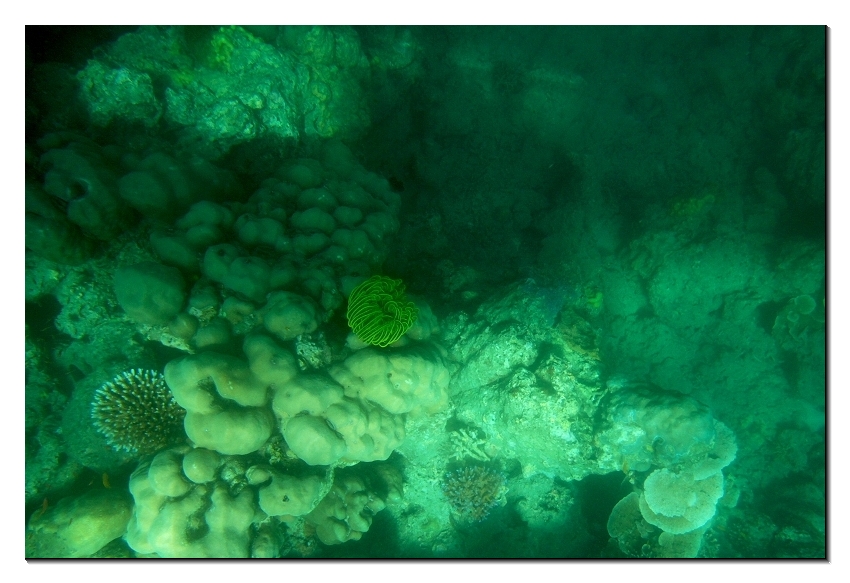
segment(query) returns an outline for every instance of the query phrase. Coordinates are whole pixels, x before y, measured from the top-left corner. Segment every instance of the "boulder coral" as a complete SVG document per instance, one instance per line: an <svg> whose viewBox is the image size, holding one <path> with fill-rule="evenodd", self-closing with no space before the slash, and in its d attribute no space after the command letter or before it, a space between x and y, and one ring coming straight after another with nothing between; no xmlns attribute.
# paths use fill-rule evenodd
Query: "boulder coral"
<svg viewBox="0 0 850 583"><path fill-rule="evenodd" d="M316 374L302 374L277 389L272 405L287 444L296 456L311 465L325 465L366 461L385 460L405 438L403 418L391 414L379 407L346 397L343 388L327 376Z"/></svg>
<svg viewBox="0 0 850 583"><path fill-rule="evenodd" d="M248 556L251 536L251 525L258 516L253 491L246 489L233 496L226 484L219 480L197 485L187 480L182 470L182 459L190 449L185 447L161 452L150 462L141 464L131 476L130 491L136 503L125 536L128 545L139 554L170 558L242 558Z"/></svg>
<svg viewBox="0 0 850 583"><path fill-rule="evenodd" d="M279 291L269 295L266 305L262 312L263 322L267 330L282 340L290 340L302 334L313 332L317 329L320 320L316 305L311 299L291 292Z"/></svg>
<svg viewBox="0 0 850 583"><path fill-rule="evenodd" d="M181 310L186 299L185 281L178 269L149 261L119 268L114 274L114 287L118 302L130 318L137 323L149 325L163 325L169 323Z"/></svg>
<svg viewBox="0 0 850 583"><path fill-rule="evenodd" d="M322 542L329 545L358 539L369 530L373 516L384 508L387 502L401 499L401 475L393 465L384 464L363 471L351 469L317 471L302 465L287 470L263 464L251 465L249 459L241 456L223 456L204 449L180 446L159 452L152 460L141 463L130 477L130 489L135 505L128 500L120 533L106 532L114 538L126 530L124 537L128 545L139 555L166 558L245 558L252 555L278 556L282 531L274 526L281 522L293 525L308 524Z"/></svg>
<svg viewBox="0 0 850 583"><path fill-rule="evenodd" d="M83 137L60 135L54 139L49 137L41 141L46 145L53 141L67 142L61 146L49 149L40 157L39 165L44 172L43 190L63 204L67 218L85 233L99 240L111 240L129 226L132 214L129 208L119 197L116 170L110 162L107 152Z"/></svg>
<svg viewBox="0 0 850 583"><path fill-rule="evenodd" d="M368 479L363 476L355 474L338 475L330 491L312 512L306 515L306 522L315 528L316 534L320 541L327 545L336 545L352 540L359 540L369 529L372 523L373 516L386 507L386 500L379 495Z"/></svg>
<svg viewBox="0 0 850 583"><path fill-rule="evenodd" d="M448 389L450 374L439 348L433 344L420 343L399 349L387 350L368 348L357 351L340 364L331 368L328 373L345 389L345 396L376 404L392 414L405 414L434 413L445 408L448 403Z"/></svg>
<svg viewBox="0 0 850 583"><path fill-rule="evenodd" d="M246 362L236 357L214 352L205 352L176 359L166 364L164 376L178 403L187 410L184 426L188 437L197 445L226 454L245 454L257 451L271 435L274 428L274 419L266 405L268 401L268 385L256 376ZM256 356L255 367L261 367L261 358ZM250 340L247 344L252 345L257 340ZM258 350L252 354L263 354Z"/></svg>
<svg viewBox="0 0 850 583"><path fill-rule="evenodd" d="M368 349L356 353L343 362L337 372L345 386L326 373L300 373L295 356L270 336L254 332L246 337L242 347L248 361L228 354L207 351L175 359L165 366L164 378L177 403L187 411L183 424L186 434L194 445L226 455L245 455L259 450L278 427L292 454L309 465L343 465L387 459L404 439L405 414L439 411L447 405L448 372L437 348L420 345L390 352L371 353ZM377 386L376 379L390 379L389 384ZM367 385L374 385L374 391L364 390Z"/></svg>
<svg viewBox="0 0 850 583"><path fill-rule="evenodd" d="M259 489L258 500L259 506L267 515L289 518L305 515L313 510L327 493L329 488L327 481L323 476L316 475L294 476L272 469L266 470L269 477L268 483Z"/></svg>

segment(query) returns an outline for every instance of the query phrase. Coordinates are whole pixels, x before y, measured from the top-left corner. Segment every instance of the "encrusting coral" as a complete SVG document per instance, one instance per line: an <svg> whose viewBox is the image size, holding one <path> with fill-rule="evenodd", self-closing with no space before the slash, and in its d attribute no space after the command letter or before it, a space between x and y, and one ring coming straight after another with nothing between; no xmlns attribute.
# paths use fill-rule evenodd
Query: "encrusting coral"
<svg viewBox="0 0 850 583"><path fill-rule="evenodd" d="M720 471L702 480L696 480L691 472L674 473L665 468L655 471L647 477L644 483L644 491L639 500L639 505L642 516L649 523L671 534L683 534L694 530L707 523L715 515L717 502L723 494L723 477Z"/></svg>

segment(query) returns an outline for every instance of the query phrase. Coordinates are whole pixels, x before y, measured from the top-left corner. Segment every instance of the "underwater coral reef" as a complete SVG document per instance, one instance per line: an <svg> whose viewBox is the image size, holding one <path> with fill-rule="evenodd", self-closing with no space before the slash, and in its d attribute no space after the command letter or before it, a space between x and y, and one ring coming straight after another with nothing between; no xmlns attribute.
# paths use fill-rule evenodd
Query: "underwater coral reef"
<svg viewBox="0 0 850 583"><path fill-rule="evenodd" d="M25 160L26 556L206 558L825 558L826 552L825 29L811 26L617 27L285 26L27 27Z"/></svg>

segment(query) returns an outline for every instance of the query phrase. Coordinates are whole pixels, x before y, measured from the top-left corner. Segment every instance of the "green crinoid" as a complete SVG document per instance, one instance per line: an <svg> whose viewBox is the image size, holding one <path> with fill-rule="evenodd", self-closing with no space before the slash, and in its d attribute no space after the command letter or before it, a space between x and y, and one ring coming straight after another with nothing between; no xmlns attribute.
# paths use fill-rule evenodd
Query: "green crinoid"
<svg viewBox="0 0 850 583"><path fill-rule="evenodd" d="M413 302L406 300L405 287L402 281L379 275L374 275L353 289L348 300L347 319L350 326L359 339L369 344L385 347L397 341L414 323L418 315L418 309Z"/></svg>

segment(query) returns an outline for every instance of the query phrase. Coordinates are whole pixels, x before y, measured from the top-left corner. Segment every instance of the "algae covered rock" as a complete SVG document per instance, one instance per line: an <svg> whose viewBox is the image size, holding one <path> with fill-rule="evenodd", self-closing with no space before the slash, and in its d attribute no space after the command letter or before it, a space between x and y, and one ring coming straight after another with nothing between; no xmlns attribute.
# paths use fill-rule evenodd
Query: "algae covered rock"
<svg viewBox="0 0 850 583"><path fill-rule="evenodd" d="M43 190L63 205L67 218L84 232L102 241L113 239L131 224L132 213L119 197L116 172L105 150L84 138L76 136L61 136L54 139L50 135L42 142L65 141L65 147L50 149L42 155L39 164L44 171Z"/></svg>
<svg viewBox="0 0 850 583"><path fill-rule="evenodd" d="M131 496L126 492L116 489L90 491L80 496L61 499L57 505L44 511L39 510L31 518L27 529L26 556L33 558L80 558L94 554L110 542L123 534L131 517L133 506Z"/></svg>
<svg viewBox="0 0 850 583"><path fill-rule="evenodd" d="M598 435L600 465L615 470L625 466L636 471L646 471L653 466L664 467L680 464L693 468L704 477L716 472L733 460L737 450L733 435L723 424L715 420L705 405L686 395L647 385L637 385L614 392L603 404L605 419L602 431Z"/></svg>

